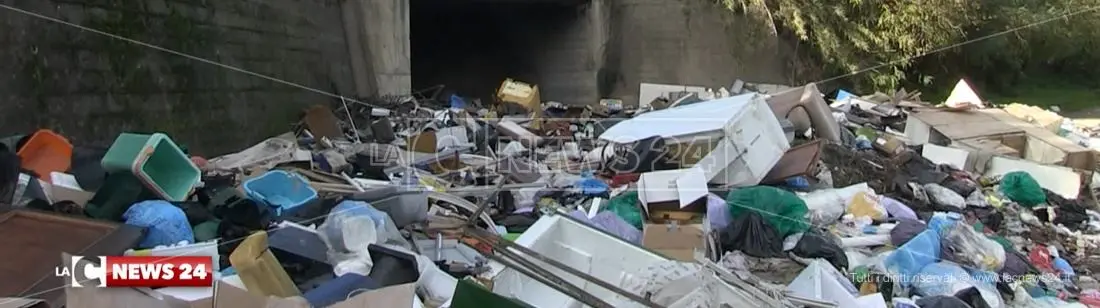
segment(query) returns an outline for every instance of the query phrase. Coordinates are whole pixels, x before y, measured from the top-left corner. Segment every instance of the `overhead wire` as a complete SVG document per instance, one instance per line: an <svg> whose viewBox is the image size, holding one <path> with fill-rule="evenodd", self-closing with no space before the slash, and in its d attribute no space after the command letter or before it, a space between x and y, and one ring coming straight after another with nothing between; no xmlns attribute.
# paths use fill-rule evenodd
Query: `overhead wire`
<svg viewBox="0 0 1100 308"><path fill-rule="evenodd" d="M1069 12L1028 24L1004 30L961 42L937 48L909 57L892 61L861 69L848 73L828 78L811 83L819 84L857 75L886 67L898 65L923 57L953 49L958 47L983 41L1041 25L1054 21L1086 13L1094 12L1100 9L1100 5Z"/></svg>

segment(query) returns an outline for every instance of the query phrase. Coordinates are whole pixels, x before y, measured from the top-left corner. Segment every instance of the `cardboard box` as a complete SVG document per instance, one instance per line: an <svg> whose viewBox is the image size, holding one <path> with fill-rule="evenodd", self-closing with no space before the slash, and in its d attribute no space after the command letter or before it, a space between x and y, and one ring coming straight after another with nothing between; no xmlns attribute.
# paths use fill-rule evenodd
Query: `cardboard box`
<svg viewBox="0 0 1100 308"><path fill-rule="evenodd" d="M706 229L703 224L681 224L671 223L667 224L647 223L643 226L642 246L649 249L676 260L691 262L695 262L695 253L705 253L704 237L706 233Z"/></svg>
<svg viewBox="0 0 1100 308"><path fill-rule="evenodd" d="M704 171L698 168L667 170L642 173L638 182L639 201L642 205L649 220L661 222L666 221L689 221L698 217L702 217L706 211L706 196L708 192Z"/></svg>
<svg viewBox="0 0 1100 308"><path fill-rule="evenodd" d="M872 147L890 156L895 156L899 154L905 150L905 143L896 138L895 137L883 134L883 135L878 136L872 144Z"/></svg>

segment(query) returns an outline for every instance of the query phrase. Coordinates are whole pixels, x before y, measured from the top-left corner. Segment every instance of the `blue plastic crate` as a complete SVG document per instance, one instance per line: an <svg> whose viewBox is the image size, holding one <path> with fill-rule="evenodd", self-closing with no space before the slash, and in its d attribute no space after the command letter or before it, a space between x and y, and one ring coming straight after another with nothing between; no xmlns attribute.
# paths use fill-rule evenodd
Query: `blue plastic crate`
<svg viewBox="0 0 1100 308"><path fill-rule="evenodd" d="M306 180L299 175L278 170L268 172L260 176L244 181L243 188L247 196L256 202L264 204L274 209L277 215L284 215L305 204L312 202L318 198L317 192L310 186Z"/></svg>

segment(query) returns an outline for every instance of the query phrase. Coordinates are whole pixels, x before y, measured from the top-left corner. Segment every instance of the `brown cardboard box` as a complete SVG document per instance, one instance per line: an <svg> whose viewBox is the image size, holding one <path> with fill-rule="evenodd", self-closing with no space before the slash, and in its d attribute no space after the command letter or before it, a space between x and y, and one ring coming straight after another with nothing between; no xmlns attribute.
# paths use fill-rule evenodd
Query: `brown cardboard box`
<svg viewBox="0 0 1100 308"><path fill-rule="evenodd" d="M705 232L703 224L666 224L646 223L643 229L642 242L642 246L675 260L691 262L695 262L695 250L701 251L705 249L704 242L704 236Z"/></svg>
<svg viewBox="0 0 1100 308"><path fill-rule="evenodd" d="M437 140L435 131L428 130L412 136L407 139L408 149L410 151L422 153L437 153Z"/></svg>
<svg viewBox="0 0 1100 308"><path fill-rule="evenodd" d="M702 174L702 170L694 168L690 169L666 170L642 173L638 182L639 201L642 205L649 220L658 222L673 221L690 221L703 216L706 210L706 197L708 193L706 181Z"/></svg>
<svg viewBox="0 0 1100 308"><path fill-rule="evenodd" d="M890 156L894 156L899 154L905 150L905 143L896 138L892 136L886 135L881 135L873 142L872 147Z"/></svg>

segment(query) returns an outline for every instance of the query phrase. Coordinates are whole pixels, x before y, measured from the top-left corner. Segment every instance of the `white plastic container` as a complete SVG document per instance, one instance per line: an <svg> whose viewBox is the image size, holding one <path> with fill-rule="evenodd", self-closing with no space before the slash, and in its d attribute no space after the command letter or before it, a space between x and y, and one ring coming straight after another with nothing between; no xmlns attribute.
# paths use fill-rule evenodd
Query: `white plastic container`
<svg viewBox="0 0 1100 308"><path fill-rule="evenodd" d="M626 278L657 262L666 261L664 257L559 215L549 215L541 218L517 239L514 243L531 249L549 258L556 260L594 277L620 287ZM516 298L539 308L582 307L582 303L518 272L495 263L491 263L494 286L493 292ZM608 300L619 297L615 293L548 265L546 269L598 297Z"/></svg>
<svg viewBox="0 0 1100 308"><path fill-rule="evenodd" d="M665 138L666 145L687 144L705 144L712 149L694 165L702 166L709 182L734 186L750 186L758 184L775 165L790 146L783 129L764 97L758 94L744 94L736 96L718 99L645 113L620 123L606 130L599 138L613 143L627 144L656 135ZM682 164L681 168L690 167Z"/></svg>
<svg viewBox="0 0 1100 308"><path fill-rule="evenodd" d="M220 271L218 248L218 240L212 240L206 242L190 244L167 246L161 246L151 249L134 250L132 249L128 250L123 254L126 256L163 256L167 257L176 256L212 256L213 269L207 271L215 274Z"/></svg>

